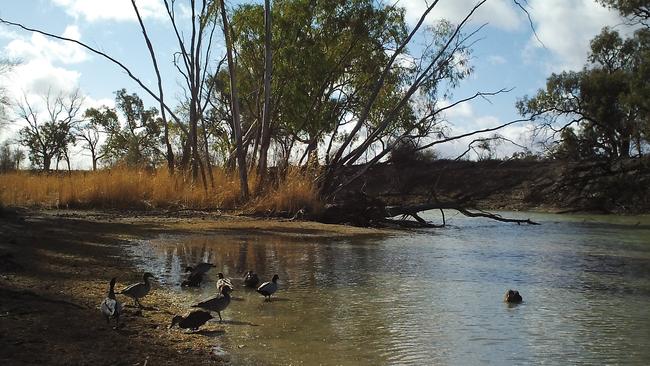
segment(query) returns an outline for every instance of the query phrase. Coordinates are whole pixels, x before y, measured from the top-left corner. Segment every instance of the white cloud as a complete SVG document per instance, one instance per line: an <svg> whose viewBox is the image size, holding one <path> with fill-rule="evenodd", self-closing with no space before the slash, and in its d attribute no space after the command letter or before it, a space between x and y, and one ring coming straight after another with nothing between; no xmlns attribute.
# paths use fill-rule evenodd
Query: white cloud
<svg viewBox="0 0 650 366"><path fill-rule="evenodd" d="M51 62L59 62L65 64L74 64L83 62L89 59L89 55L80 46L68 42L52 40L38 33L33 33L29 39L17 38L8 43L5 49L7 56L19 59L25 62L29 62L33 60L45 59ZM76 26L67 26L63 33L63 37L79 40L81 37L79 30Z"/></svg>
<svg viewBox="0 0 650 366"><path fill-rule="evenodd" d="M20 64L7 74L7 89L11 97L15 99L21 99L24 95L33 100L34 96L43 95L49 93L70 92L78 86L81 75L78 71L70 70L69 66L85 62L91 57L82 48L77 45L67 42L52 40L42 35L34 33L30 37L25 38L18 35L5 46L4 53L7 57L20 60ZM75 26L67 26L62 35L74 39L81 39L80 30Z"/></svg>
<svg viewBox="0 0 650 366"><path fill-rule="evenodd" d="M503 123L497 117L493 116L480 116L482 117L478 117L474 118L474 122L473 126L478 130L486 129L495 127Z"/></svg>
<svg viewBox="0 0 650 366"><path fill-rule="evenodd" d="M15 68L9 77L11 81L9 89L14 98L20 97L23 93L40 95L45 94L49 91L55 92L69 92L76 88L81 74L78 72L55 66L46 59L34 59Z"/></svg>
<svg viewBox="0 0 650 366"><path fill-rule="evenodd" d="M488 62L493 65L502 65L507 63L507 59L502 56L496 55L491 55L487 57Z"/></svg>
<svg viewBox="0 0 650 366"><path fill-rule="evenodd" d="M601 31L604 26L619 26L623 21L617 13L604 7L592 0L576 0L572 1L560 0L528 0L529 11L533 20L538 36L553 58L547 66L549 71L570 70L580 70L585 63L589 50L590 40ZM532 36L524 53L525 59L530 60L538 59L538 51L542 51L543 46Z"/></svg>
<svg viewBox="0 0 650 366"><path fill-rule="evenodd" d="M522 122L505 127L496 131L478 134L467 137L447 143L437 145L436 149L442 158L455 158L460 155L465 151L472 140L480 138L486 138L491 137L497 134L516 143L518 145L505 141L501 141L497 143L496 150L496 157L503 158L509 157L515 152L523 150L519 145L532 148L530 136L531 129L530 124ZM467 102L458 105L444 112L444 117L450 124L451 130L449 136L456 136L479 130L494 128L508 122L492 115L478 115L471 102ZM438 107L444 107L450 105L452 101L442 101ZM476 158L475 154L471 153L469 158Z"/></svg>
<svg viewBox="0 0 650 366"><path fill-rule="evenodd" d="M461 103L445 111L444 114L445 119L452 121L459 118L464 119L469 118L474 116L474 111L472 106L470 102L464 102L466 103ZM439 107L442 108L446 107L452 104L452 101L444 100L439 103Z"/></svg>
<svg viewBox="0 0 650 366"><path fill-rule="evenodd" d="M529 12L538 35L544 46L531 34L528 44L522 51L525 60L529 62L537 62L544 59L546 71L573 70L579 69L584 65L589 49L589 42L605 26L615 27L625 34L630 32L630 28L622 26L623 20L616 11L604 7L594 0L530 0L522 3ZM492 0L485 3L473 16L473 24L488 23L492 26L507 31L529 31L526 16L511 0ZM464 18L477 0L441 0L428 17L428 23L444 18L456 23ZM431 0L410 0L401 2L407 13L407 20L412 26L417 21ZM504 58L492 55L486 60L493 64L503 64Z"/></svg>
<svg viewBox="0 0 650 366"><path fill-rule="evenodd" d="M493 26L501 29L510 30L518 29L522 23L522 14L515 8L510 0L493 0L487 2L476 11L472 18L473 24L479 24L488 23ZM437 20L446 19L456 24L463 20L477 2L476 0L441 0L429 14L430 23ZM431 2L431 0L409 0L402 3L406 11L407 21L411 24L415 24Z"/></svg>
<svg viewBox="0 0 650 366"><path fill-rule="evenodd" d="M99 108L105 106L111 108L115 108L115 101L114 99L106 98L95 99L91 97L87 96L86 97L84 101L83 108L83 109L92 108Z"/></svg>
<svg viewBox="0 0 650 366"><path fill-rule="evenodd" d="M64 8L67 13L77 19L82 18L90 22L109 20L118 21L136 21L136 17L130 0L114 0L108 1L104 0L100 1L96 0L50 0L56 5ZM138 0L137 5L141 16L145 19L150 18L161 19L166 17L166 11L161 0Z"/></svg>

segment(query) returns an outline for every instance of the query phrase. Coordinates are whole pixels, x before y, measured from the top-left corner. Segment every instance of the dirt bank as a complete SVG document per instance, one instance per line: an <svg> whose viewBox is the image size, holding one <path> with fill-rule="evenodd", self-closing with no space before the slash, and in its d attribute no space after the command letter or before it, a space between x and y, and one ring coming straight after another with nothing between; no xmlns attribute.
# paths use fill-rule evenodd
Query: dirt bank
<svg viewBox="0 0 650 366"><path fill-rule="evenodd" d="M614 161L571 162L526 160L490 161L460 161L442 160L396 164L386 163L376 165L368 173L336 197L342 202L349 201L358 196L358 192L363 192L371 199L378 199L389 205L429 202L460 202L462 206L494 210L529 210L555 212L586 211L604 213L629 213L634 214L650 212L650 158ZM359 167L351 167L343 176L348 177L353 175Z"/></svg>
<svg viewBox="0 0 650 366"><path fill-rule="evenodd" d="M97 307L107 292L108 279L118 277L118 289L126 284L138 281L142 274L136 271L133 260L125 256L125 248L137 240L155 237L161 234L214 233L238 231L297 236L328 236L379 235L376 230L302 222L245 219L197 213L168 215L150 214L146 216L124 213L65 211L5 211L0 214L0 364L9 365L45 364L50 365L162 365L181 364L194 365L223 363L219 356L211 354L211 349L228 330L215 323L209 323L199 334L187 334L177 329L167 330L172 314L185 311L174 294L157 285L142 302L147 308L141 312L132 307L126 308L122 328L114 330L104 322Z"/></svg>

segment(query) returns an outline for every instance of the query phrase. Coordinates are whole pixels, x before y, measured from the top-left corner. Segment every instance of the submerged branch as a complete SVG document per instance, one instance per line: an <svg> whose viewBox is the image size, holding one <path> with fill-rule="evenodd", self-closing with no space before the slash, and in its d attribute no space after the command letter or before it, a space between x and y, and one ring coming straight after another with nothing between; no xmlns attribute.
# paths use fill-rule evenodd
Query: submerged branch
<svg viewBox="0 0 650 366"><path fill-rule="evenodd" d="M411 216L417 220L417 222L424 223L429 225L431 224L424 220L418 215L421 211L451 209L457 211L468 217L480 217L487 218L502 222L521 224L539 225L540 224L528 219L519 219L505 218L500 215L482 211L474 212L464 207L458 202L431 202L433 203L416 204L412 205L390 206L386 207L386 212L389 217L393 217L401 215L407 215Z"/></svg>

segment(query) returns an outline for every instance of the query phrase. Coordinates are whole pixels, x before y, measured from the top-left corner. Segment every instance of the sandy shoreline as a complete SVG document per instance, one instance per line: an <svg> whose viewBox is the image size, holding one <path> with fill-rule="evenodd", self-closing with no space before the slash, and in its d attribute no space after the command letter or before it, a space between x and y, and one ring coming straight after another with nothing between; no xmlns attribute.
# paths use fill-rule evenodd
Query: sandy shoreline
<svg viewBox="0 0 650 366"><path fill-rule="evenodd" d="M212 364L224 363L220 356L211 354L211 350L225 331L218 323L211 323L198 334L187 334L177 329L170 331L167 327L174 313L183 312L174 292L157 285L142 303L149 308L139 313L132 307L127 308L122 327L116 331L106 324L98 310L98 305L104 297L110 277L118 277L118 288L141 279L132 258L125 256L125 249L137 240L150 239L163 235L248 233L300 237L386 236L391 231L287 220L267 220L193 212L166 214L129 213L94 211L49 211L5 212L0 219L0 363L15 365L41 364L56 365L72 364L119 365Z"/></svg>

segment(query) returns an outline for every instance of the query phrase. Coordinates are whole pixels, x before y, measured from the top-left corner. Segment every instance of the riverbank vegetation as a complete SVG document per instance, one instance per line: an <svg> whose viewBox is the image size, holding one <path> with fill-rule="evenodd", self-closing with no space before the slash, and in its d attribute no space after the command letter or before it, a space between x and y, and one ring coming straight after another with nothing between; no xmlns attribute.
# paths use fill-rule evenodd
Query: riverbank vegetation
<svg viewBox="0 0 650 366"><path fill-rule="evenodd" d="M175 210L184 209L217 211L224 210L251 213L281 215L293 214L302 209L317 214L322 208L317 189L312 180L298 169L292 169L276 181L270 182L256 198L242 203L240 199L239 183L235 174L218 168L213 169L214 185L206 189L199 185L187 184L191 178L178 174L170 174L166 169L152 170L140 170L125 168L116 168L93 171L83 171L43 173L22 171L0 174L0 203L9 206L22 206L46 208L147 209L158 209ZM261 189L254 177L250 182L253 190Z"/></svg>
<svg viewBox="0 0 650 366"><path fill-rule="evenodd" d="M537 154L525 149L511 158L593 163L612 166L624 160L644 158L648 148L648 65L650 45L645 2L601 1L636 23L637 31L627 38L608 28L591 42L591 52L583 71L550 75L545 89L518 102L520 117L475 131L455 132L448 112L475 99L491 97L509 91L500 88L454 97L455 89L472 74L472 44L479 39L482 28L469 21L487 1L477 1L456 24L444 20L430 21L438 1L428 3L411 27L406 20L404 8L374 1L318 2L296 0L266 1L262 4L243 3L229 8L224 0L192 2L193 17L176 17L177 12L187 13L177 2L164 1L168 23L176 32L178 51L172 56L178 75L162 75L157 64L162 58L149 36L135 0L131 2L143 37L143 53L151 58L157 86L150 86L113 56L82 42L2 18L0 22L17 29L72 43L114 64L116 69L127 73L152 103L125 88L115 91L115 105L87 107L80 89L67 93L48 92L36 97L27 95L13 103L14 123L21 125L16 139L26 150L32 167L43 174L12 173L3 177L3 203L75 207L232 209L290 215L302 212L316 218L325 209L324 216L334 220L362 215L377 221L395 214L422 222L417 210L453 208L465 213L476 200L465 195L443 201L434 184L421 199L395 208L380 195L370 196L364 187L374 184L371 172L417 161L434 161L438 145L466 140L468 149L455 159L491 160L499 144L513 142L498 133L501 129L523 122L534 124L534 135L543 148ZM85 151L94 173L71 172L72 146ZM25 155L8 147L3 150L3 170L19 168ZM164 87L168 78L182 79L182 97L173 99ZM13 62L4 59L0 72L9 72ZM212 47L220 36L226 48ZM525 13L527 8L515 1L512 5ZM180 36L189 29L194 36L190 39ZM66 168L68 175L48 172Z"/></svg>

